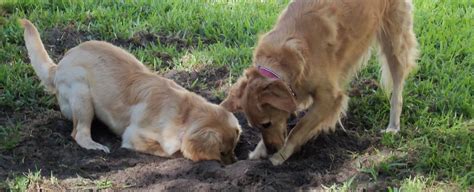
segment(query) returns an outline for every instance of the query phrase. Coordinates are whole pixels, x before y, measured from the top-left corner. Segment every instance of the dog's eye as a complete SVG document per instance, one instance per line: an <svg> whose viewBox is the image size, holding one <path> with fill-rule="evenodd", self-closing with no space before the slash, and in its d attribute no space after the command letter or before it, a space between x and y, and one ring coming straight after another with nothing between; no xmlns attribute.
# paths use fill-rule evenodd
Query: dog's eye
<svg viewBox="0 0 474 192"><path fill-rule="evenodd" d="M271 122L269 122L267 123L261 124L261 127L266 128L268 128L272 125Z"/></svg>

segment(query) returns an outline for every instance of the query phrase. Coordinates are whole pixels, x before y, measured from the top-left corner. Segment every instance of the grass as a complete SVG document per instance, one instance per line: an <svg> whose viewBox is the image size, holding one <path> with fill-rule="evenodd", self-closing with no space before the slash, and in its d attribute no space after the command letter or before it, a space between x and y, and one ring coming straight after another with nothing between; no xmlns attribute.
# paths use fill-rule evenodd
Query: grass
<svg viewBox="0 0 474 192"><path fill-rule="evenodd" d="M280 11L286 6L286 1L200 1L191 3L187 1L163 0L158 3L151 1L70 1L66 0L48 1L18 0L5 0L0 2L0 84L0 108L7 110L41 110L56 105L54 98L43 91L28 62L22 38L22 31L16 23L16 19L25 17L33 21L44 35L44 31L54 28L62 29L69 25L94 39L113 41L119 39L130 39L138 32L145 32L153 34L163 34L185 40L192 48L180 49L174 44L153 43L143 47L125 47L154 70L164 70L164 62L152 53L165 53L171 57L170 68L184 70L207 65L218 67L225 66L230 69L233 81L241 74L242 70L251 64L252 51L259 34L263 33L271 28ZM402 116L402 132L397 135L382 135L381 144L391 150L405 152L407 156L385 162L378 166L364 170L377 179L381 179L376 175L389 172L409 172L417 177L397 178L395 189L426 189L435 184L431 181L450 183L464 189L474 186L473 150L474 112L474 53L474 3L469 0L436 0L434 1L415 1L415 30L420 44L421 56L417 72L410 76L405 87L404 98L404 110ZM359 97L352 97L349 108L356 127L364 127L369 135L374 135L388 124L389 104L387 97L381 90ZM356 81L368 79L378 79L378 64L373 58L367 67L361 72ZM21 126L0 125L0 136L21 133ZM10 143L0 142L0 148L7 148L15 145L14 141Z"/></svg>
<svg viewBox="0 0 474 192"><path fill-rule="evenodd" d="M12 124L14 123L7 123L9 124L1 125L0 126L0 150L4 150L14 148L20 140L21 123Z"/></svg>
<svg viewBox="0 0 474 192"><path fill-rule="evenodd" d="M34 72L30 65L22 64L5 63L5 64L0 65L0 92L2 93L0 96L0 106L16 110L24 108L29 108L50 107L54 104L55 100L49 95L43 91L43 87L38 83L38 79L34 76Z"/></svg>
<svg viewBox="0 0 474 192"><path fill-rule="evenodd" d="M2 183L0 183L0 188L1 186L2 185L6 185L10 191L17 191L19 192L26 191L29 189L29 185L38 182L40 179L41 181L41 171L38 171L34 172L30 172L26 173L23 175L15 177L11 180L7 180L6 182Z"/></svg>
<svg viewBox="0 0 474 192"><path fill-rule="evenodd" d="M114 184L112 181L105 179L98 179L94 181L89 179L85 179L81 178L77 183L72 184L67 182L60 184L60 180L52 174L47 178L41 175L41 170L33 171L29 171L21 175L16 176L3 182L0 181L0 189L9 189L9 191L17 192L30 191L64 191L68 190L83 191L103 191L114 187L117 189L124 189L130 186Z"/></svg>

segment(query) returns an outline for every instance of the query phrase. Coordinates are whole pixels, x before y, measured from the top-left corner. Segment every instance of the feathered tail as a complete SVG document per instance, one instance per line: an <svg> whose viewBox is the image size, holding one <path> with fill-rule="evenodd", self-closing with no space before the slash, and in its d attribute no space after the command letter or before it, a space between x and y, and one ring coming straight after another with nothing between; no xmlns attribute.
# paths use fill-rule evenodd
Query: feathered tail
<svg viewBox="0 0 474 192"><path fill-rule="evenodd" d="M56 91L54 82L54 78L56 71L57 66L52 60L45 49L43 44L40 38L40 34L38 32L36 28L29 20L25 19L21 19L20 22L22 26L23 26L25 30L24 34L24 38L30 60L33 66L35 72L43 84L49 92L55 93Z"/></svg>

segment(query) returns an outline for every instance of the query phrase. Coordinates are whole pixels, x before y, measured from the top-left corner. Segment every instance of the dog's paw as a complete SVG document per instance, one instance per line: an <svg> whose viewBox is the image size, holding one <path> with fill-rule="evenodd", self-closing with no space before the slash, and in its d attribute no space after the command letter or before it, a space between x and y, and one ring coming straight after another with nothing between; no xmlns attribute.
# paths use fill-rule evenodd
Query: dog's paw
<svg viewBox="0 0 474 192"><path fill-rule="evenodd" d="M86 149L89 150L100 150L106 153L110 153L110 152L109 148L103 145L93 141L92 139L76 139L76 141L81 147Z"/></svg>
<svg viewBox="0 0 474 192"><path fill-rule="evenodd" d="M390 127L386 128L387 129L381 131L381 133L390 133L395 134L399 132L400 130L400 128L398 127Z"/></svg>
<svg viewBox="0 0 474 192"><path fill-rule="evenodd" d="M274 154L270 159L271 163L275 166L283 164L285 162L285 158L284 156L279 153L281 152L278 152Z"/></svg>
<svg viewBox="0 0 474 192"><path fill-rule="evenodd" d="M265 149L263 149L263 150L258 148L253 151L249 153L249 159L252 160L263 159L267 157L268 155Z"/></svg>
<svg viewBox="0 0 474 192"><path fill-rule="evenodd" d="M249 153L249 159L253 160L267 158L268 156L267 150L263 142L263 140L261 140L257 145L255 149Z"/></svg>
<svg viewBox="0 0 474 192"><path fill-rule="evenodd" d="M100 148L100 149L97 150L101 150L105 152L106 153L110 153L110 149L107 147L102 145Z"/></svg>
<svg viewBox="0 0 474 192"><path fill-rule="evenodd" d="M83 147L89 150L98 150L102 151L106 153L110 153L110 152L109 148L105 146L98 143L93 142L95 143L94 144L87 147Z"/></svg>

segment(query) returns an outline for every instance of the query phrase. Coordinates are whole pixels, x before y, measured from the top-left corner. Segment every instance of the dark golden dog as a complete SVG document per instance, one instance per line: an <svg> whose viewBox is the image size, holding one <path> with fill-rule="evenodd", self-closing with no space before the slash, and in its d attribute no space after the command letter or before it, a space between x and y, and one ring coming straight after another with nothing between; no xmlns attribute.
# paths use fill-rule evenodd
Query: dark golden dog
<svg viewBox="0 0 474 192"><path fill-rule="evenodd" d="M405 78L416 64L417 52L417 42L413 31L412 6L411 0L303 0L295 0L284 10L273 29L261 37L254 53L253 66L247 69L244 74L231 89L227 98L221 105L232 111L243 111L252 127L262 129L262 140L254 151L248 157L252 159L267 157L267 147L279 150L270 159L274 165L281 164L310 139L325 131L334 130L335 125L347 108L348 98L344 90L345 86L370 55L370 47L375 41L379 45L382 64L382 82L387 90L392 91L390 117L387 132L398 132L400 128L400 116L402 108L402 91ZM292 112L308 109L307 113L287 136L286 121Z"/></svg>

